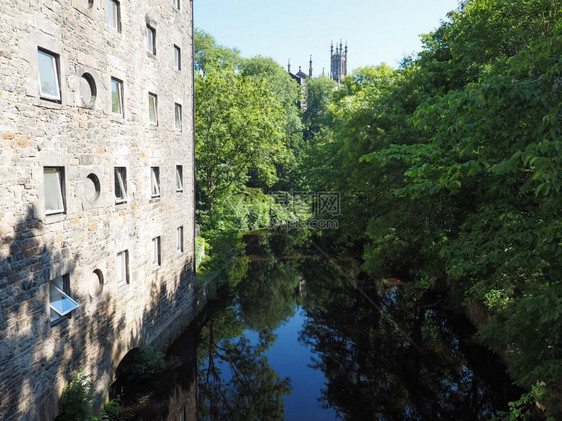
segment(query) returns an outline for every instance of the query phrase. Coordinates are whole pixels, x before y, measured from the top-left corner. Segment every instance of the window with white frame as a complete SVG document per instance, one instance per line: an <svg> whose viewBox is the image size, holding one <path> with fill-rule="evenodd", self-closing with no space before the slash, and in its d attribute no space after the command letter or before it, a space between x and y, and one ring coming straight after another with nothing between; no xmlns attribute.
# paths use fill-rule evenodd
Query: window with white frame
<svg viewBox="0 0 562 421"><path fill-rule="evenodd" d="M117 285L120 286L126 285L130 283L129 268L129 256L128 249L117 253L116 261L116 265Z"/></svg>
<svg viewBox="0 0 562 421"><path fill-rule="evenodd" d="M160 266L161 264L161 237L159 236L152 239L153 252L152 261L152 262L154 266Z"/></svg>
<svg viewBox="0 0 562 421"><path fill-rule="evenodd" d="M148 98L148 102L149 120L151 124L156 125L158 124L158 104L157 95L152 93L149 93Z"/></svg>
<svg viewBox="0 0 562 421"><path fill-rule="evenodd" d="M57 277L49 282L49 293L50 315L51 323L57 322L79 307L79 304L70 297L70 282L69 275L68 274Z"/></svg>
<svg viewBox="0 0 562 421"><path fill-rule="evenodd" d="M115 167L114 176L115 193L115 197L116 203L122 203L127 201L127 186L126 167Z"/></svg>
<svg viewBox="0 0 562 421"><path fill-rule="evenodd" d="M183 226L181 226L177 228L177 251L179 252L183 252L184 250L183 230Z"/></svg>
<svg viewBox="0 0 562 421"><path fill-rule="evenodd" d="M180 192L183 191L183 166L181 165L176 165L176 191Z"/></svg>
<svg viewBox="0 0 562 421"><path fill-rule="evenodd" d="M180 0L172 0L172 4L175 9L180 10Z"/></svg>
<svg viewBox="0 0 562 421"><path fill-rule="evenodd" d="M121 21L120 6L120 2L116 0L107 0L107 16L109 25L113 28L118 32L121 32Z"/></svg>
<svg viewBox="0 0 562 421"><path fill-rule="evenodd" d="M123 82L115 78L111 78L111 82L112 104L112 113L118 115L123 116Z"/></svg>
<svg viewBox="0 0 562 421"><path fill-rule="evenodd" d="M59 72L58 55L54 54L38 48L38 67L39 77L40 97L46 99L57 101L61 101L60 82Z"/></svg>
<svg viewBox="0 0 562 421"><path fill-rule="evenodd" d="M44 167L44 194L45 214L47 215L65 213L64 177L64 167Z"/></svg>
<svg viewBox="0 0 562 421"><path fill-rule="evenodd" d="M175 129L181 131L182 129L182 107L181 105L176 103L175 106L175 117L174 121Z"/></svg>
<svg viewBox="0 0 562 421"><path fill-rule="evenodd" d="M146 48L147 52L152 53L150 54L156 55L156 30L152 27L149 25L147 25L146 30Z"/></svg>
<svg viewBox="0 0 562 421"><path fill-rule="evenodd" d="M179 46L175 45L174 46L174 68L178 70L181 70L181 50Z"/></svg>
<svg viewBox="0 0 562 421"><path fill-rule="evenodd" d="M159 197L160 195L160 168L158 167L151 167L151 197Z"/></svg>

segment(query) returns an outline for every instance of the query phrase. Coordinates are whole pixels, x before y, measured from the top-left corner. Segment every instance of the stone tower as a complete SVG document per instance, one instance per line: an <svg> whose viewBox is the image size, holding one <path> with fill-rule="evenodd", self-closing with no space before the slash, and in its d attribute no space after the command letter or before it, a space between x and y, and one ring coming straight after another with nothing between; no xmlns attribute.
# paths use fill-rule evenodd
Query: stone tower
<svg viewBox="0 0 562 421"><path fill-rule="evenodd" d="M347 75L347 63L348 49L347 42L344 49L344 47L341 41L340 41L339 45L336 44L335 52L333 42L331 45L331 58L330 77L339 84L341 83L341 79Z"/></svg>

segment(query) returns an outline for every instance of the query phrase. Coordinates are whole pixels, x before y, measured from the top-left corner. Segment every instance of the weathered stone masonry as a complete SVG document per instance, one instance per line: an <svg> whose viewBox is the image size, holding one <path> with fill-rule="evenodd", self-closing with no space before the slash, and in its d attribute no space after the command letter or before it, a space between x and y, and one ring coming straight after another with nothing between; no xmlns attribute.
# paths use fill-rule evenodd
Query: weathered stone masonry
<svg viewBox="0 0 562 421"><path fill-rule="evenodd" d="M0 2L0 420L51 420L58 414L60 394L72 371L81 366L95 378L100 402L121 358L133 348L150 343L161 346L193 317L194 243L192 0L179 0L179 10L173 0L13 0ZM41 98L39 48L55 58L61 100ZM80 305L68 315L51 322L52 282L61 276L66 279L65 292ZM63 212L48 213L53 194L46 188L46 167L57 167L64 206ZM111 77L123 81L123 116L113 113ZM124 203L116 203L115 167L125 167L127 198ZM128 250L128 282L119 283L117 253ZM148 92L157 94L157 126L149 122ZM120 7L120 32L109 23L108 8L112 3ZM147 51L147 24L156 31L156 56ZM151 195L151 167L158 167L160 196ZM153 240L160 236L161 248L160 265L153 263ZM181 50L181 71L174 67L174 45ZM178 228L183 226L183 251L178 250ZM175 116L175 104L181 105L181 131ZM180 165L184 189L175 180Z"/></svg>

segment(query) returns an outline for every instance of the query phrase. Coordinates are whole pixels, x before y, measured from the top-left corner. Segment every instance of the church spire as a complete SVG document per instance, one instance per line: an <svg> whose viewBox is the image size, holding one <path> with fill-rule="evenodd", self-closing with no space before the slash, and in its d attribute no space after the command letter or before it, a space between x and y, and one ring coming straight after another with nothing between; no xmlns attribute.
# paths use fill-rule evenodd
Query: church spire
<svg viewBox="0 0 562 421"><path fill-rule="evenodd" d="M312 55L310 55L309 68L309 77L312 77L313 70L312 63Z"/></svg>
<svg viewBox="0 0 562 421"><path fill-rule="evenodd" d="M331 54L330 72L329 76L335 81L340 84L343 77L347 76L347 67L348 51L347 40L345 44L345 50L344 47L343 41L341 38L339 44L336 42L335 54L334 52L333 41L332 41L330 50Z"/></svg>

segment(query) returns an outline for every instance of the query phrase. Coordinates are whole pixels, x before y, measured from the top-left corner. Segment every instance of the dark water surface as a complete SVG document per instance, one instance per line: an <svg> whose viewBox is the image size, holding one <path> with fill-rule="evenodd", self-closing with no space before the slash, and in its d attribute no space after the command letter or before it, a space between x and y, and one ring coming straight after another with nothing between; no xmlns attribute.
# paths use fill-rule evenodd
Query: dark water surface
<svg viewBox="0 0 562 421"><path fill-rule="evenodd" d="M249 262L236 286L209 310L209 317L200 319L170 348L169 353L182 359L183 365L153 378L129 382L123 390L125 404L139 407L130 411L134 419L266 420L283 419L293 420L370 419L409 420L462 420L489 419L507 407L507 402L518 397L498 359L475 343L471 326L459 314L446 309L444 296L434 292L422 294L396 280L370 279L361 273L359 261L325 248L302 234L297 236L279 235L259 235L246 237Z"/></svg>

